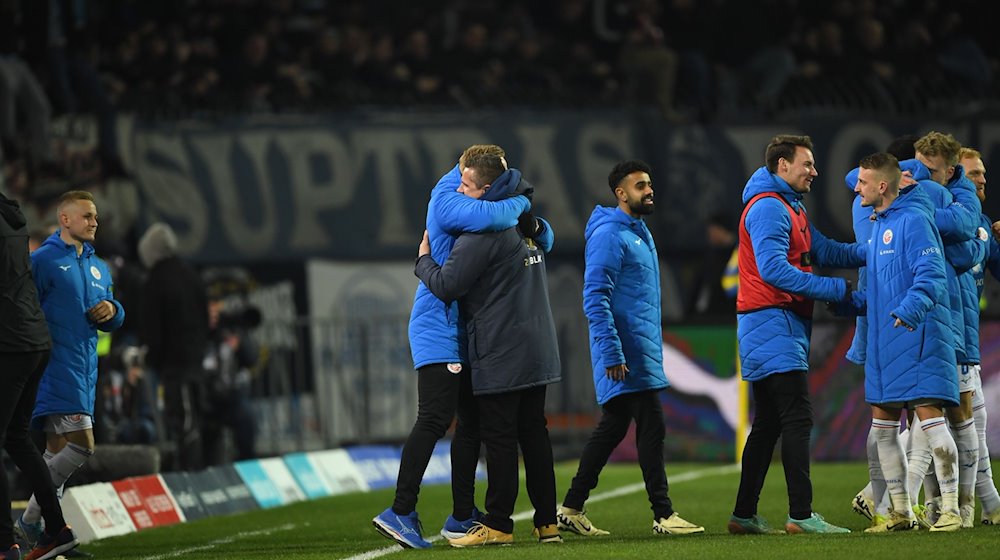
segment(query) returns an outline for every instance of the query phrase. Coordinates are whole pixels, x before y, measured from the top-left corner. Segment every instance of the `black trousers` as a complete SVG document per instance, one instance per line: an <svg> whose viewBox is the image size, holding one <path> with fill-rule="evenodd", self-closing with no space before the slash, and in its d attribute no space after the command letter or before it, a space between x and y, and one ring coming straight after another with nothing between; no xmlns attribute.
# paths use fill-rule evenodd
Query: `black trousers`
<svg viewBox="0 0 1000 560"><path fill-rule="evenodd" d="M813 424L807 378L804 370L773 374L752 384L754 403L754 418L742 457L742 474L735 507L733 514L739 517L748 518L756 514L760 494L773 454L777 439L781 437L781 458L788 490L789 516L795 519L805 519L811 515L812 488L810 478L810 437Z"/></svg>
<svg viewBox="0 0 1000 560"><path fill-rule="evenodd" d="M578 468L563 503L565 507L582 511L591 491L597 486L599 475L613 451L624 438L632 419L636 421L636 444L638 452L638 459L647 493L655 519L672 515L674 511L669 496L663 449L665 433L663 414L657 391L643 391L614 397L603 405L601 420L584 448Z"/></svg>
<svg viewBox="0 0 1000 560"><path fill-rule="evenodd" d="M471 517L474 501L474 481L480 446L476 408L471 388L470 373L466 365L458 375L448 371L446 364L433 364L418 369L418 411L416 421L403 447L397 481L395 498L392 508L397 514L405 515L415 510L421 482L437 441L445 435L457 412L459 419L451 448L453 516L461 521Z"/></svg>
<svg viewBox="0 0 1000 560"><path fill-rule="evenodd" d="M526 472L526 485L529 497L535 509L534 522L536 527L555 523L556 502L553 457L544 410L546 389L544 385L521 390L477 397L480 413L480 429L485 446L488 474L485 525L507 533L513 533L513 512L519 488L518 469L518 446L521 446Z"/></svg>
<svg viewBox="0 0 1000 560"><path fill-rule="evenodd" d="M199 365L188 368L169 366L156 370L164 391L164 414L167 432L166 438L173 443L173 469L193 471L205 468L202 427L204 420L204 412L207 407L207 394L203 371Z"/></svg>
<svg viewBox="0 0 1000 560"><path fill-rule="evenodd" d="M49 350L35 352L15 353L0 353L0 380L4 386L0 393L0 443L20 470L25 475L38 502L47 528L57 532L66 524L48 468L41 454L29 435L29 424L34 407L38 386L49 359ZM10 509L10 489L5 469L0 469L0 539L0 552L8 550L14 543L12 516Z"/></svg>

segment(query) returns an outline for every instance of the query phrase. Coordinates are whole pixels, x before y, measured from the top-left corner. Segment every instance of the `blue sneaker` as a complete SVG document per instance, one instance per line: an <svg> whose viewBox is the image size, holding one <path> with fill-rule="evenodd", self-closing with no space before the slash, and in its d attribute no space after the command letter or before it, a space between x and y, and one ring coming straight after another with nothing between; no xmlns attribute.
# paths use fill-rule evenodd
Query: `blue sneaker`
<svg viewBox="0 0 1000 560"><path fill-rule="evenodd" d="M449 514L439 535L447 539L457 539L465 536L470 529L475 525L483 520L483 514L474 506L471 518L464 521L459 521Z"/></svg>
<svg viewBox="0 0 1000 560"><path fill-rule="evenodd" d="M416 511L406 515L399 515L393 512L390 507L375 517L372 522L376 530L385 537L395 541L404 548L428 548L433 545L422 538L422 527Z"/></svg>
<svg viewBox="0 0 1000 560"><path fill-rule="evenodd" d="M792 534L815 533L850 533L849 529L831 524L824 519L820 514L813 512L809 518L802 520L797 520L789 517L786 522L785 529L787 533Z"/></svg>
<svg viewBox="0 0 1000 560"><path fill-rule="evenodd" d="M43 525L41 520L35 523L28 523L24 521L23 514L17 518L14 524L14 531L16 536L26 544L29 550L37 543L43 531Z"/></svg>

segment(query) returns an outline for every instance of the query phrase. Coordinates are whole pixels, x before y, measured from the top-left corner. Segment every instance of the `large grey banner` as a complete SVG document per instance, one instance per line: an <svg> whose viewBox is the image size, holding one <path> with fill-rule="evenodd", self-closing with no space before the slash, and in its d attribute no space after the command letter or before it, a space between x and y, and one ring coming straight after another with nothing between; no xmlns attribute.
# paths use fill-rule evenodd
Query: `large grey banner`
<svg viewBox="0 0 1000 560"><path fill-rule="evenodd" d="M613 202L605 179L612 165L623 158L643 158L653 165L658 211L650 220L662 252L702 247L704 219L721 211L737 216L741 208L740 194L747 177L762 164L764 147L771 136L780 132L812 135L820 177L807 201L813 220L832 237L851 239L849 201L852 195L842 178L861 156L884 147L898 134L940 129L981 150L988 164L1000 157L1000 122L849 122L818 119L787 124L676 127L627 113L513 113L473 117L459 114L380 114L375 117L324 115L304 117L275 116L207 124L203 122L137 123L131 132L130 159L144 198L142 221L167 220L179 231L183 252L201 261L296 260L305 258L378 259L410 257L423 230L428 193L439 177L453 166L464 147L474 143L496 143L508 150L508 160L537 186L534 210L552 223L557 234L556 253L571 254L582 250L584 227L594 205Z"/></svg>

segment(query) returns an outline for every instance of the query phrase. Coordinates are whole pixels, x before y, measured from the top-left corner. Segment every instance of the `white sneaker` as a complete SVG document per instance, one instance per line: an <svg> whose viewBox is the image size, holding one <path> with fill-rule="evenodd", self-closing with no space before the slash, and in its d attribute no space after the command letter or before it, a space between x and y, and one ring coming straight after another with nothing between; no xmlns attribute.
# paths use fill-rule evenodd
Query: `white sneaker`
<svg viewBox="0 0 1000 560"><path fill-rule="evenodd" d="M992 512L986 512L984 508L981 515L981 523L984 525L1000 525L1000 509Z"/></svg>
<svg viewBox="0 0 1000 560"><path fill-rule="evenodd" d="M852 501L852 510L870 520L874 520L875 505L874 505L873 500L866 496L863 491L857 494Z"/></svg>
<svg viewBox="0 0 1000 560"><path fill-rule="evenodd" d="M968 504L960 507L961 527L964 528L970 528L974 527L974 522L975 504Z"/></svg>
<svg viewBox="0 0 1000 560"><path fill-rule="evenodd" d="M946 511L941 514L934 525L929 530L932 532L947 532L958 531L962 526L962 520L960 515L952 511Z"/></svg>
<svg viewBox="0 0 1000 560"><path fill-rule="evenodd" d="M683 519L675 511L669 518L660 518L653 522L653 532L660 534L682 535L686 534L703 533L705 527L698 526Z"/></svg>
<svg viewBox="0 0 1000 560"><path fill-rule="evenodd" d="M563 506L557 511L557 521L558 529L564 531L569 531L584 536L598 536L611 534L609 532L595 527L587 517L585 511L577 510Z"/></svg>

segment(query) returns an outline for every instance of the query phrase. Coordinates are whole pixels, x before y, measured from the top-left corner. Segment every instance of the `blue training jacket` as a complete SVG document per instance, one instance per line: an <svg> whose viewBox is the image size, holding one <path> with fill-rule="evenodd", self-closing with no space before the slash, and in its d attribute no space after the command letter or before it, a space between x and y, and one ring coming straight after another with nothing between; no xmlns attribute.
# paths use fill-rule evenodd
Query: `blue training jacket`
<svg viewBox="0 0 1000 560"><path fill-rule="evenodd" d="M958 403L958 388L955 370L956 357L952 342L951 322L945 296L947 264L943 254L943 244L928 211L915 196L899 196L886 211L878 213L871 234L867 263L868 272L867 285L863 295L867 305L868 333L868 354L865 366L865 385L866 401L873 404L897 403L926 398L941 399L948 407ZM897 318L914 330L893 326Z"/></svg>
<svg viewBox="0 0 1000 560"><path fill-rule="evenodd" d="M56 231L31 256L32 270L41 306L50 330L53 346L49 362L39 385L32 420L34 429L43 429L42 418L49 415L84 414L93 416L96 393L97 371L97 330L108 332L118 329L124 323L125 313L123 307L113 296L113 281L107 264L96 256L92 245L86 242L79 257L75 246L64 242ZM99 325L92 322L87 315L87 311L102 300L109 300L118 309L113 318Z"/></svg>
<svg viewBox="0 0 1000 560"><path fill-rule="evenodd" d="M861 206L861 197L856 195L852 202L852 212L853 226L856 242L865 243L870 239L873 224L872 217L873 212L871 208ZM847 359L856 364L864 365L866 357L867 339L867 316L859 315L856 319L856 327L851 346L846 355ZM909 171L915 181L930 180L929 170L923 165L917 160L912 159L900 162L901 171ZM855 168L845 175L845 182L850 190L854 193L860 168ZM867 266L858 267L858 289L863 290L867 282ZM901 195L913 191L912 186L901 191Z"/></svg>
<svg viewBox="0 0 1000 560"><path fill-rule="evenodd" d="M524 195L494 202L486 202L471 198L456 191L461 182L461 174L457 165L438 181L431 193L426 222L432 256L436 263L446 262L457 236L465 232L476 233L502 230L515 226L520 215L530 209L530 202ZM466 349L464 328L460 328L458 303L445 304L431 293L421 281L417 288L408 328L410 346L415 370L429 364L450 363L467 363L465 356ZM554 235L550 226L543 221L543 233L535 240L547 252L553 244Z"/></svg>
<svg viewBox="0 0 1000 560"><path fill-rule="evenodd" d="M644 221L630 216L619 208L596 206L585 228L586 241L583 304L588 321L594 384L597 402L602 405L618 395L649 390L659 390L670 386L663 371L660 276L659 264L654 240ZM606 368L625 363L629 370L623 381L617 381L607 378Z"/></svg>
<svg viewBox="0 0 1000 560"><path fill-rule="evenodd" d="M846 279L820 276L799 270L788 262L789 236L792 223L786 208L781 202L772 198L761 198L747 211L744 224L750 236L758 269L763 280L784 291L823 301L838 301L844 299L847 289ZM808 370L809 341L812 321L783 308L767 308L736 315L742 378L747 381L758 381L774 373ZM866 252L865 244L844 244L828 239L810 224L812 240L811 252L814 265L847 268L855 268L864 264ZM794 191L784 180L761 167L750 177L743 191L742 200L745 205L759 193L772 192L780 194L795 211L805 212L801 194Z"/></svg>

